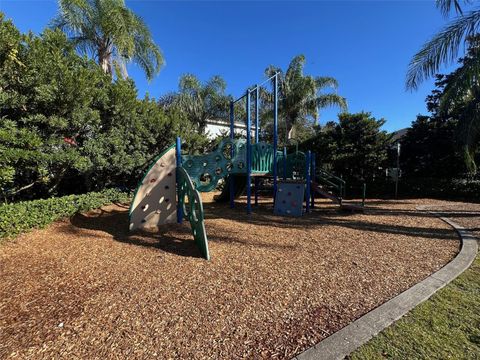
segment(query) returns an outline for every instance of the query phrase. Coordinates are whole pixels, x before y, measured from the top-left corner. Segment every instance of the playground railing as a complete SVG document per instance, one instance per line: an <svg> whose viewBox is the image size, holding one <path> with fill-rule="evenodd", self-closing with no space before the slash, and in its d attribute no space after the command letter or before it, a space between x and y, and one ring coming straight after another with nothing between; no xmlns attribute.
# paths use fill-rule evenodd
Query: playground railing
<svg viewBox="0 0 480 360"><path fill-rule="evenodd" d="M335 195L341 198L345 198L346 184L345 180L321 168L317 168L315 172L316 172L316 180L318 180L320 184L325 184L329 186L334 189Z"/></svg>

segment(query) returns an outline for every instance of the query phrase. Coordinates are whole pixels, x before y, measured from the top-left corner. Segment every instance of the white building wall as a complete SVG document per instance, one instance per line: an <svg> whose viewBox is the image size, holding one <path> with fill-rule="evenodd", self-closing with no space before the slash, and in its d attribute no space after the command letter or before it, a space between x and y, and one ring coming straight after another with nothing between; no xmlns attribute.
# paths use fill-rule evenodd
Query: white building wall
<svg viewBox="0 0 480 360"><path fill-rule="evenodd" d="M216 120L207 120L206 132L209 139L214 139L219 136L223 134L230 135L230 124L222 121ZM242 122L235 122L234 126L234 130L236 134L241 134L242 136L246 136L246 124ZM251 131L251 136L254 136L255 132L255 128L253 125Z"/></svg>

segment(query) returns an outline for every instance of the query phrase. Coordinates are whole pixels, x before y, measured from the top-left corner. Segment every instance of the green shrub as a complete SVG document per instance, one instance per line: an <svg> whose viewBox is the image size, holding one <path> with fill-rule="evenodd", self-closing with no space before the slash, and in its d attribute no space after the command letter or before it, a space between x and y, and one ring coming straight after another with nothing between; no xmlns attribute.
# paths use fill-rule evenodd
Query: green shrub
<svg viewBox="0 0 480 360"><path fill-rule="evenodd" d="M125 202L129 201L129 194L113 189L109 189L102 192L93 192L81 195L71 195L62 197L20 202L0 206L0 239L13 237L21 233L34 228L42 228L55 221L62 218L71 216L78 212L86 211L100 207L104 205L116 202Z"/></svg>
<svg viewBox="0 0 480 360"><path fill-rule="evenodd" d="M480 201L480 180L472 179L453 179L431 178L405 178L400 180L399 187L399 193L401 196L414 197L429 197L450 200L463 200L476 202Z"/></svg>

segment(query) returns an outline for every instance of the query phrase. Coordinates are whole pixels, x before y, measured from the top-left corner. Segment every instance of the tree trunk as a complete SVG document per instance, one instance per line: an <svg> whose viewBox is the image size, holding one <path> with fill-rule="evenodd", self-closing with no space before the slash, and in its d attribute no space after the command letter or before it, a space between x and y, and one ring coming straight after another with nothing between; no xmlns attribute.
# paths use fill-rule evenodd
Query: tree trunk
<svg viewBox="0 0 480 360"><path fill-rule="evenodd" d="M111 75L113 74L112 68L111 55L112 57L111 52L109 48L105 46L99 46L98 51L98 60L99 64L104 72L105 73Z"/></svg>
<svg viewBox="0 0 480 360"><path fill-rule="evenodd" d="M293 122L291 119L287 118L286 119L286 131L287 141L291 139L295 136L295 130L294 132Z"/></svg>

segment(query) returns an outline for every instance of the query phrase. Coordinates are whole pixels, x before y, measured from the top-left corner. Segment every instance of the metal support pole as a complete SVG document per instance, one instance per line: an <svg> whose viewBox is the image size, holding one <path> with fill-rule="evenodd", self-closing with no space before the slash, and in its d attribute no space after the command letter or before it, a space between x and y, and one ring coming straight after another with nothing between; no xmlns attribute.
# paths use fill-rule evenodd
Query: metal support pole
<svg viewBox="0 0 480 360"><path fill-rule="evenodd" d="M274 184L273 193L273 198L275 202L275 198L277 190L277 142L278 114L278 73L276 73L273 78L274 102L274 128L273 151L273 180Z"/></svg>
<svg viewBox="0 0 480 360"><path fill-rule="evenodd" d="M180 199L180 194L179 190L180 190L178 182L178 175L176 175L177 187L177 199L178 197L177 204L177 223L181 224L183 220L183 203L184 199ZM177 136L176 141L176 165L177 169L182 166L181 151L181 138Z"/></svg>
<svg viewBox="0 0 480 360"><path fill-rule="evenodd" d="M258 202L259 192L258 194L259 186L259 181L258 177L255 177L254 180L254 184L255 188L254 197L255 206L257 207L258 206Z"/></svg>
<svg viewBox="0 0 480 360"><path fill-rule="evenodd" d="M306 185L306 213L310 213L310 189L311 183L310 185L311 180L310 173L311 155L311 151L308 151L306 155L306 164L305 168L306 174L305 173Z"/></svg>
<svg viewBox="0 0 480 360"><path fill-rule="evenodd" d="M259 141L259 87L257 84L255 92L255 143L258 143Z"/></svg>
<svg viewBox="0 0 480 360"><path fill-rule="evenodd" d="M398 197L398 185L400 173L400 148L401 146L399 141L397 144L397 156L396 169L395 188L395 199L399 198Z"/></svg>
<svg viewBox="0 0 480 360"><path fill-rule="evenodd" d="M251 142L251 123L250 94L250 90L247 90L246 104L247 120L246 128L247 132L246 148L247 148L246 156L247 168L247 214L251 214L251 165L252 167L251 160L251 153L252 149Z"/></svg>
<svg viewBox="0 0 480 360"><path fill-rule="evenodd" d="M315 153L312 153L311 156L312 156L311 161L311 181L315 181L316 171L316 158ZM312 191L311 194L311 207L314 208L315 204L315 191Z"/></svg>
<svg viewBox="0 0 480 360"><path fill-rule="evenodd" d="M258 144L259 140L259 87L257 84L255 91L255 144ZM255 202L255 206L258 206L259 179L256 176L254 180L255 192L254 196Z"/></svg>
<svg viewBox="0 0 480 360"><path fill-rule="evenodd" d="M231 147L231 153L230 151L231 160L233 160L234 152L234 142L233 144L234 136L234 103L232 100L230 103L230 139L232 140ZM229 181L230 187L229 191L230 199L230 208L234 208L235 204L234 203L234 195L235 189L234 178L233 174L229 174Z"/></svg>
<svg viewBox="0 0 480 360"><path fill-rule="evenodd" d="M286 146L284 146L283 151L283 180L286 180L287 178L287 151Z"/></svg>
<svg viewBox="0 0 480 360"><path fill-rule="evenodd" d="M362 207L366 206L365 205L366 191L366 184L364 181L362 191Z"/></svg>

